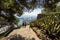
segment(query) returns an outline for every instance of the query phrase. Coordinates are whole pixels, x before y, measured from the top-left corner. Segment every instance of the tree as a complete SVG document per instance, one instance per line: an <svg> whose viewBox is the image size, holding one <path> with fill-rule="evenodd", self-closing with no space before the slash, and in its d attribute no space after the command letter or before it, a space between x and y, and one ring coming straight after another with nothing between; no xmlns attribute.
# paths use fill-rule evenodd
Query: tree
<svg viewBox="0 0 60 40"><path fill-rule="evenodd" d="M41 5L37 2L40 2L40 0L30 0L32 1L28 0L0 0L0 17L2 17L8 20L8 22L15 22L16 18L15 18L14 14L18 14L21 15L22 14L24 9L26 8L27 9L34 9L37 5L37 4ZM55 9L55 4L60 0L46 0L45 1L44 0L45 4L44 8L48 9L47 8L51 10L56 11L52 9ZM2 13L3 10L4 13ZM5 16L4 14L5 12ZM43 3L43 5L44 5L44 4Z"/></svg>
<svg viewBox="0 0 60 40"><path fill-rule="evenodd" d="M51 10L49 11L54 11L55 13L56 9L56 3L60 2L58 1L60 0L45 0L45 5L44 6L45 8Z"/></svg>
<svg viewBox="0 0 60 40"><path fill-rule="evenodd" d="M52 14L48 16L45 16L41 18L40 19L30 23L30 27L34 28L35 27L39 29L45 30L45 32L43 31L45 33L50 37L52 38L53 36L56 37L60 37L60 33L59 35L60 31L60 14ZM34 31L36 31L35 29ZM54 37L54 39L55 39L55 38Z"/></svg>
<svg viewBox="0 0 60 40"><path fill-rule="evenodd" d="M27 0L0 0L0 17L2 17L8 20L8 22L15 22L16 18L15 18L14 14L19 14L20 16L23 12L24 8L31 9L29 8L34 8L35 6L34 5L36 4L33 4L37 1L35 0L30 1L32 2L27 2ZM3 12L3 13L2 14L2 12ZM4 13L5 13L5 14L4 15Z"/></svg>

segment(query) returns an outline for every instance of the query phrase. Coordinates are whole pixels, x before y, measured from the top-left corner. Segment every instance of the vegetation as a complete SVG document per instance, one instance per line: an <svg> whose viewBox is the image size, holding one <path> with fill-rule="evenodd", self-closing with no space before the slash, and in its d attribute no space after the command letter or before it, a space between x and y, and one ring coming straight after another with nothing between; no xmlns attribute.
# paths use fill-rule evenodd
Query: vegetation
<svg viewBox="0 0 60 40"><path fill-rule="evenodd" d="M30 9L32 8L33 10L35 7L35 0L30 1L32 2L27 2L27 0L0 0L0 25L6 24L7 26L9 24L10 26L11 24L12 28L8 28L10 29L5 32L6 33L0 34L0 36L3 35L10 33L11 29L13 30L13 27L12 25L14 25L15 24L16 26L18 21L20 21L13 15L18 14L16 15L21 16L23 12L23 11L25 8L29 10ZM1 27L3 28L2 25ZM20 27L19 25L18 28ZM3 29L2 31L4 31Z"/></svg>
<svg viewBox="0 0 60 40"><path fill-rule="evenodd" d="M48 36L51 37L49 36L53 37L52 36L58 37L56 36L60 36L59 32L60 34L60 14L51 14L48 16L46 16L38 20L31 23L30 26L32 27L36 27L40 29L45 30Z"/></svg>
<svg viewBox="0 0 60 40"><path fill-rule="evenodd" d="M46 1L44 6L46 11L47 8L47 11L52 11L53 12L54 11L55 13L56 9L56 6L59 1L60 0L44 0Z"/></svg>
<svg viewBox="0 0 60 40"><path fill-rule="evenodd" d="M16 21L16 18L15 17L14 14L18 14L19 16L22 15L23 11L26 8L29 9L31 8L33 9L35 6L34 6L35 5L35 0L32 1L30 2L27 2L27 0L0 0L0 17L2 17L9 21L7 21L12 23L17 23L15 22ZM2 10L4 13L2 13ZM5 13L5 14L4 13Z"/></svg>
<svg viewBox="0 0 60 40"><path fill-rule="evenodd" d="M59 6L56 4L60 1L58 0L45 0L45 4L43 4L44 6L42 7L46 8L42 11L45 11L43 12L50 15L45 17L44 17L38 20L31 23L30 26L33 27L39 27L37 28L41 29L45 30L48 35L49 33L49 36L53 35L56 36L60 35L59 32L60 34L60 6ZM18 16L22 15L23 11L25 8L29 10L30 9L35 9L33 8L37 7L37 2L38 4L39 0L37 1L38 0L33 0L29 2L26 0L0 0L0 18L4 18L6 20L7 20L8 23L6 24L10 23L11 25L12 23L17 24L18 21L14 15L14 14L18 14ZM3 12L4 12L4 13L3 14ZM1 22L1 19L0 20Z"/></svg>
<svg viewBox="0 0 60 40"><path fill-rule="evenodd" d="M0 12L0 17L2 17L6 19L10 22L14 22L12 23L16 22L13 20L17 19L14 17L14 13L15 14L21 15L22 14L24 9L26 8L29 9L34 9L37 5L39 1L40 3L40 0L36 1L38 0L31 0L33 1L25 0L0 0ZM44 6L44 8L52 10L56 8L55 6L57 5L54 5L60 1L58 0L45 0L45 4L43 4ZM2 13L1 12L2 11L6 12L5 13L5 15ZM28 1L29 1L29 2L28 3ZM39 3L39 5L40 5L40 4Z"/></svg>

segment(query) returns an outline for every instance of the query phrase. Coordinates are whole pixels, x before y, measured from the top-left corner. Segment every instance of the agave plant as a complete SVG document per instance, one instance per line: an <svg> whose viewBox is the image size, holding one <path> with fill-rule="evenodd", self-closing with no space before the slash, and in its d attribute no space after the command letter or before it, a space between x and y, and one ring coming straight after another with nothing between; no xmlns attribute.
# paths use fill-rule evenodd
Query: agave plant
<svg viewBox="0 0 60 40"><path fill-rule="evenodd" d="M58 33L59 35L60 29L60 17L59 16L60 14L51 14L51 15L44 17L32 23L31 24L31 28L33 23L34 26L32 27L37 27L46 31L46 33L47 31L49 35L52 35L57 36Z"/></svg>

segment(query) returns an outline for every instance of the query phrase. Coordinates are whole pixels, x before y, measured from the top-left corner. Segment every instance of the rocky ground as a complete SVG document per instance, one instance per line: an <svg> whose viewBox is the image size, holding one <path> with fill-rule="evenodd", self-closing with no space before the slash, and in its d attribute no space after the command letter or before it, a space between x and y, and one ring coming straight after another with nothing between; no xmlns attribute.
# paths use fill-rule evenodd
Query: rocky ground
<svg viewBox="0 0 60 40"><path fill-rule="evenodd" d="M27 27L23 26L21 28L13 30L8 36L1 39L0 40L40 40L42 40L38 38L36 34L32 29L32 27L31 29L29 25L25 26ZM14 38L15 38L16 39L14 39Z"/></svg>

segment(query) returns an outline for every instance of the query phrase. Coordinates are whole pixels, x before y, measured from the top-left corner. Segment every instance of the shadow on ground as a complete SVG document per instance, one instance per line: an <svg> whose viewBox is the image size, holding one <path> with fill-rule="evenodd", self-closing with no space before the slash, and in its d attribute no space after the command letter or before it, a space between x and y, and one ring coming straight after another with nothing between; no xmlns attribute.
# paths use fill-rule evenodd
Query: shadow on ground
<svg viewBox="0 0 60 40"><path fill-rule="evenodd" d="M20 35L14 34L16 35L12 35L9 37L7 37L7 40L35 40L35 38L27 38L23 37Z"/></svg>

